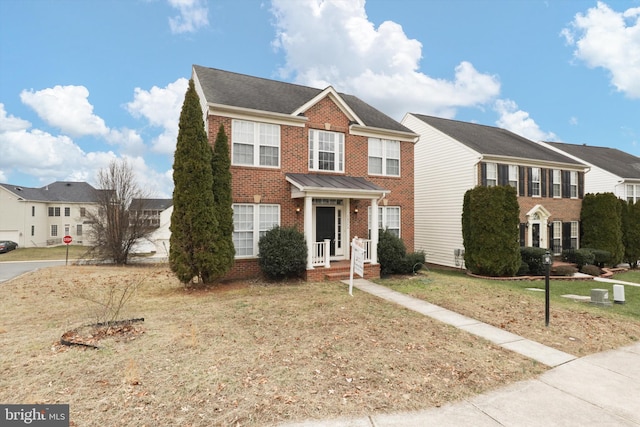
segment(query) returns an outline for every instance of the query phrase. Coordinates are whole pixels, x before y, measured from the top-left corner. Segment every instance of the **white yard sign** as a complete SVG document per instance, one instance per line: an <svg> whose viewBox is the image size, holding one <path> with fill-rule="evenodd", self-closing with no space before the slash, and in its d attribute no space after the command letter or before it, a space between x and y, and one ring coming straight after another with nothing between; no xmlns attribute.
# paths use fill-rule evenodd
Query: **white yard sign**
<svg viewBox="0 0 640 427"><path fill-rule="evenodd" d="M360 277L364 277L364 251L365 253L364 245L362 239L354 237L351 244L352 251L351 252L351 264L350 275L349 294L352 295L353 282L354 272L360 276Z"/></svg>

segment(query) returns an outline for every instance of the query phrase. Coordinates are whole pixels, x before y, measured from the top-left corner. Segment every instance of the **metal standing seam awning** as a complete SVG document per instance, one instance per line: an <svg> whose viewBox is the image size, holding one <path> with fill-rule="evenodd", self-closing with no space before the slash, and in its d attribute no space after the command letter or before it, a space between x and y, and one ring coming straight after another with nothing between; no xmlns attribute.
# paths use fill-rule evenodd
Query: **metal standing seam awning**
<svg viewBox="0 0 640 427"><path fill-rule="evenodd" d="M307 196L333 198L381 199L391 191L382 188L361 177L346 176L338 175L310 174L286 173L286 180L292 184L292 198L299 198Z"/></svg>

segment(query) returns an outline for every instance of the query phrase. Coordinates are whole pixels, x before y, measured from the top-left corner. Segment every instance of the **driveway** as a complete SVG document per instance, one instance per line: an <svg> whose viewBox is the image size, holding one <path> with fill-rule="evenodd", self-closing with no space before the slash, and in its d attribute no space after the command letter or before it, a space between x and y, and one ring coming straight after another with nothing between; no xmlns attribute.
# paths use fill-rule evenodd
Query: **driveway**
<svg viewBox="0 0 640 427"><path fill-rule="evenodd" d="M22 274L42 268L53 266L64 265L66 260L58 260L56 261L27 261L5 262L0 262L0 283L10 280Z"/></svg>

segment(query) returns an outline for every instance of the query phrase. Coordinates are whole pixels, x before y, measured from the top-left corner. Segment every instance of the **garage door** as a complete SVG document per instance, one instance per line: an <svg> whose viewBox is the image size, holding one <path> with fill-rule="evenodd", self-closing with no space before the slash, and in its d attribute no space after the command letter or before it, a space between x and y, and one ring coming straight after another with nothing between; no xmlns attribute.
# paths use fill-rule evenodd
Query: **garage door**
<svg viewBox="0 0 640 427"><path fill-rule="evenodd" d="M0 240L10 240L19 243L19 231L17 230L0 230Z"/></svg>

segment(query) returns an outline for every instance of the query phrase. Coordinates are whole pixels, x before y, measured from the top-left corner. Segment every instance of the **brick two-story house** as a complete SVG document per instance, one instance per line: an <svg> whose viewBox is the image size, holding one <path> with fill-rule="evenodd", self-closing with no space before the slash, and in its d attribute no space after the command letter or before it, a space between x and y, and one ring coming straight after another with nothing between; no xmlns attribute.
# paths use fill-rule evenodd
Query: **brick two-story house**
<svg viewBox="0 0 640 427"><path fill-rule="evenodd" d="M464 250L461 226L462 205L465 192L478 185L511 185L516 187L520 209L520 246L533 246L551 249L556 255L566 248L579 248L579 223L584 187L584 175L588 168L582 163L506 130L494 127L410 113L405 116L401 123L420 135L415 151L415 249L427 252L427 261L442 265L462 267Z"/></svg>
<svg viewBox="0 0 640 427"><path fill-rule="evenodd" d="M321 280L345 267L350 256L350 241L355 237L364 238L367 250L365 272L368 277L378 276L377 249L379 227L388 228L400 236L409 250L413 250L414 229L413 224L414 144L418 136L404 126L356 97L338 92L332 87L318 89L194 65L192 77L202 106L209 142L213 146L220 125L224 126L230 145L236 260L229 277L236 278L256 276L258 272L258 240L266 231L276 225L296 227L305 234L308 252L306 280Z"/></svg>

